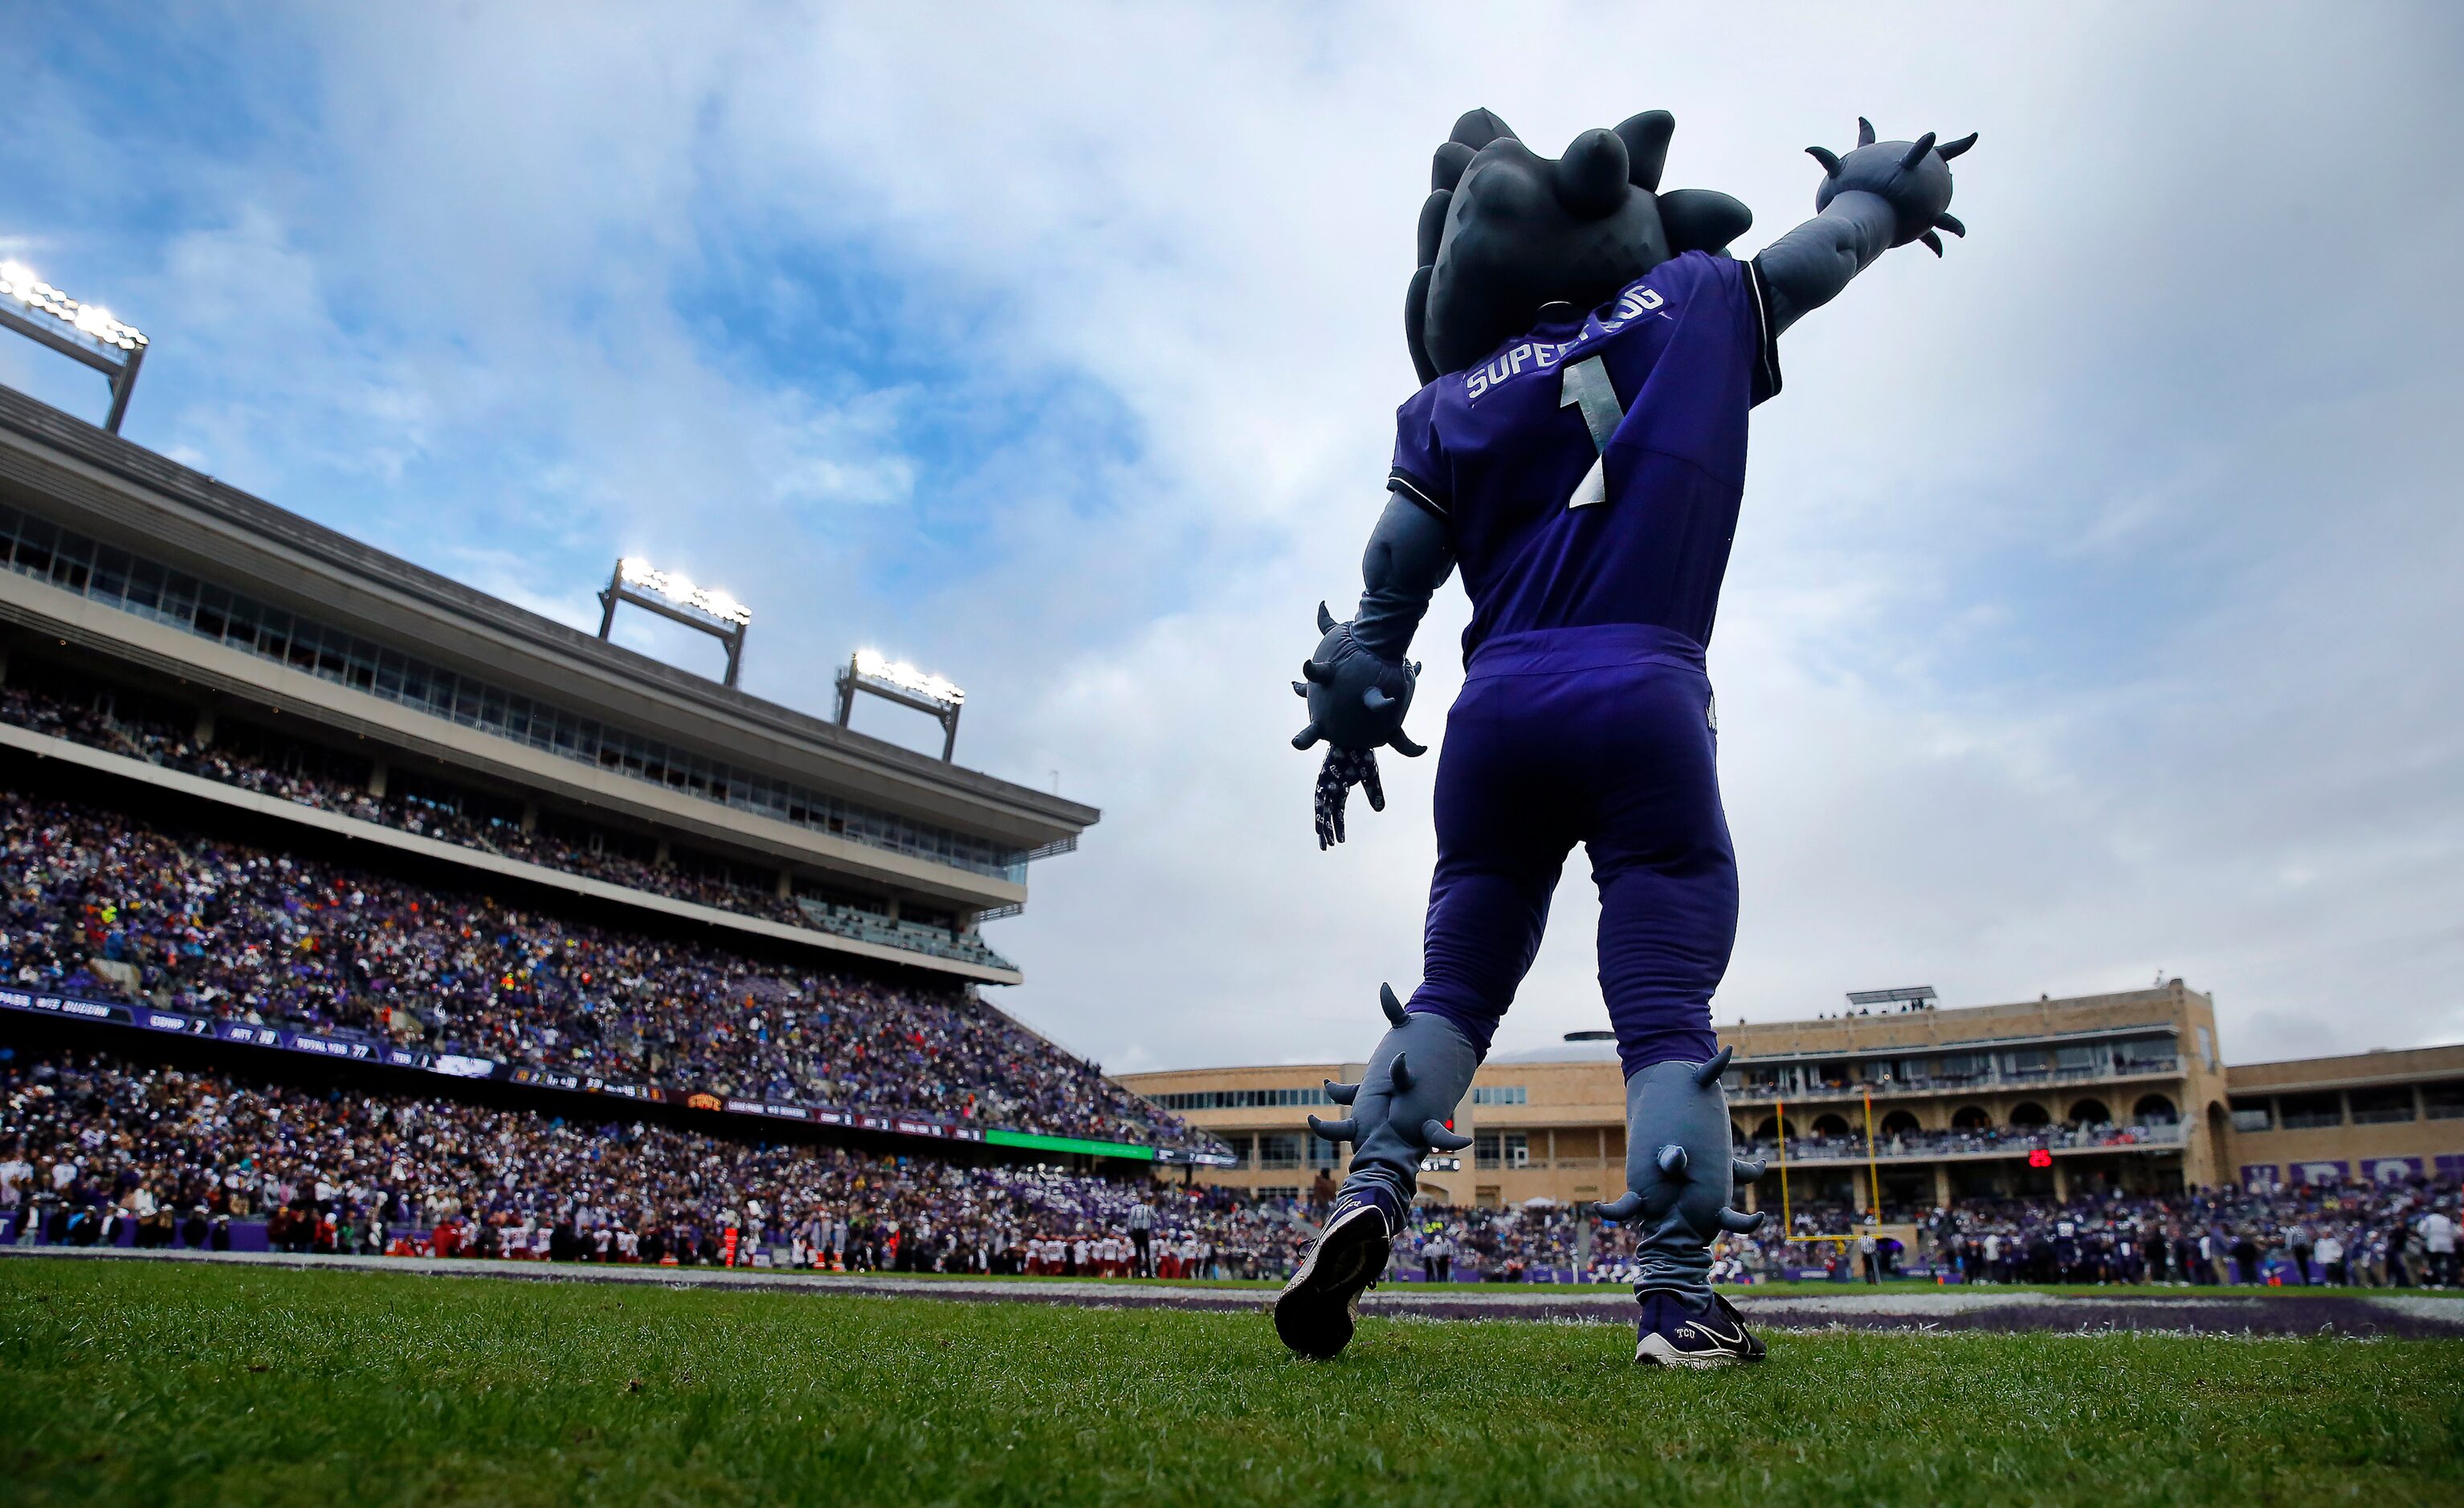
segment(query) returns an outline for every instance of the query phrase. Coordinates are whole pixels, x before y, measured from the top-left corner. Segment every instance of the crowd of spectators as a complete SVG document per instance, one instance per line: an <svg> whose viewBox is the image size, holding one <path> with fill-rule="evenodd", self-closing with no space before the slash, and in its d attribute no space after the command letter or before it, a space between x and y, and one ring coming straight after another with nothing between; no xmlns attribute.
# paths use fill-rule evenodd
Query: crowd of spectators
<svg viewBox="0 0 2464 1508"><path fill-rule="evenodd" d="M0 790L0 971L24 987L142 999L165 1010L346 1034L543 1069L710 1090L724 1095L933 1116L1023 1130L1164 1146L1209 1145L1178 1119L1053 1047L962 988L907 985L757 959L712 943L651 938L489 899L156 826L90 803L45 802Z"/></svg>
<svg viewBox="0 0 2464 1508"><path fill-rule="evenodd" d="M1086 1274L1131 1265L1129 1231L1146 1229L1145 1271L1190 1277L1259 1277L1287 1274L1311 1231L1294 1201L1242 1202L1223 1192L1018 1166L964 1167L923 1158L880 1157L807 1144L758 1144L647 1124L587 1121L393 1095L293 1088L228 1073L152 1066L101 1055L53 1053L0 1060L0 1213L20 1244L116 1242L128 1223L142 1246L227 1246L232 1221L262 1221L275 1249L345 1253L818 1266L834 1270Z"/></svg>
<svg viewBox="0 0 2464 1508"><path fill-rule="evenodd" d="M1915 1216L1918 1238L1913 1251L1836 1201L1799 1204L1787 1234L1773 1220L1755 1235L1724 1237L1720 1254L1726 1275L1740 1280L1815 1269L1844 1278L1880 1279L1919 1265L1947 1280L1974 1283L2345 1284L2387 1287L2455 1287L2458 1189L2453 1179L2255 1189L2203 1189L2153 1194L2106 1190L2060 1200L2039 1197L1964 1199Z"/></svg>
<svg viewBox="0 0 2464 1508"><path fill-rule="evenodd" d="M810 1144L762 1144L676 1129L369 1093L293 1088L227 1072L156 1067L99 1055L0 1052L0 1230L23 1244L116 1242L129 1226L139 1245L227 1245L232 1221L262 1221L275 1247L298 1251L686 1263L735 1261L853 1271L1276 1279L1293 1270L1333 1191L1330 1178L1297 1200L1033 1168L873 1156ZM1930 1213L1911 1252L1842 1206L1817 1202L1796 1210L1793 1231L1722 1237L1715 1250L1714 1280L1748 1283L1814 1271L1877 1279L1913 1269L1967 1283L2322 1283L2452 1288L2458 1284L2453 1182L2141 1195L2109 1191L2069 1200L1969 1200ZM1396 1275L1439 1281L1633 1280L1633 1235L1583 1210L1535 1204L1501 1210L1420 1206L1396 1244Z"/></svg>
<svg viewBox="0 0 2464 1508"><path fill-rule="evenodd" d="M1936 1213L1925 1228L1935 1261L1946 1271L1976 1281L2343 1284L2388 1287L2456 1286L2456 1189L2453 1182L2226 1190L2136 1196L2117 1192L2067 1201L1971 1200Z"/></svg>
<svg viewBox="0 0 2464 1508"><path fill-rule="evenodd" d="M1006 963L975 932L899 920L845 904L779 894L776 883L753 884L724 869L658 863L608 845L574 840L503 815L463 809L459 802L404 791L376 796L359 782L274 758L240 744L201 741L193 733L134 712L106 711L29 687L0 687L0 721L291 802L613 885L788 925L1001 968Z"/></svg>

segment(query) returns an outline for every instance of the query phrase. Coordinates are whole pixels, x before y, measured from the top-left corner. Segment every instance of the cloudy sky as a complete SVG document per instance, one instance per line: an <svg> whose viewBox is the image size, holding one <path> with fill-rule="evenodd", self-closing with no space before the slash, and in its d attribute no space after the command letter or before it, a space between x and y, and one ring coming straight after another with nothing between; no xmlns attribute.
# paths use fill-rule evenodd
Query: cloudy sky
<svg viewBox="0 0 2464 1508"><path fill-rule="evenodd" d="M125 431L134 440L445 573L579 625L613 553L644 552L754 605L748 688L821 710L833 664L859 642L913 658L970 688L962 758L1105 809L1079 853L1037 866L1029 913L991 929L1033 981L1002 1002L1115 1069L1359 1055L1375 1035L1375 985L1416 978L1433 759L1388 762L1389 811L1318 854L1289 680L1321 596L1346 609L1410 372L1398 315L1429 152L1463 108L1488 104L1543 150L1649 106L1677 114L1668 184L1726 188L1755 208L1749 251L1811 211L1813 142L1846 147L1862 112L1889 135L1983 133L1957 175L1968 241L1894 253L1785 340L1786 395L1757 413L1745 513L1711 658L1745 915L1718 1017L1775 1019L1834 1008L1845 989L1930 982L1956 1005L2185 980L2215 994L2235 1060L2464 1038L2464 303L2455 270L2464 235L2464 23L2452 6L1935 8L1603 7L1488 9L730 6L20 6L0 46L0 250L145 329L155 341ZM1599 1024L1589 876L1577 858L1501 1050ZM99 419L100 382L23 342L3 343L0 381ZM1428 623L1419 736L1436 742L1465 608L1452 588ZM714 647L643 632L642 646L716 670ZM861 725L920 746L938 733L886 708Z"/></svg>

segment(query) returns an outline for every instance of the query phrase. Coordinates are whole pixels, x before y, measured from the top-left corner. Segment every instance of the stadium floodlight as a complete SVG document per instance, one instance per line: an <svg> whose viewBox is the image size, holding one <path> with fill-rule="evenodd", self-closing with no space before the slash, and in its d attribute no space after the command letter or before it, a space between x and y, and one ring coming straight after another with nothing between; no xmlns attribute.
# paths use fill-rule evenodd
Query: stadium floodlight
<svg viewBox="0 0 2464 1508"><path fill-rule="evenodd" d="M945 735L942 758L949 762L954 756L956 733L965 696L964 690L943 677L921 670L910 663L891 661L870 648L858 648L837 674L837 725L849 726L856 692L862 690L932 716L940 722Z"/></svg>
<svg viewBox="0 0 2464 1508"><path fill-rule="evenodd" d="M1847 993L1848 1003L1853 1006L1867 1006L1903 1003L1923 1008L1939 999L1935 989L1929 985Z"/></svg>
<svg viewBox="0 0 2464 1508"><path fill-rule="evenodd" d="M604 641L610 639L615 612L620 602L628 602L721 640L727 648L727 663L722 684L732 688L738 683L742 651L750 622L750 609L723 590L701 587L678 574L660 570L642 557L628 556L618 559L607 586L597 595L603 605L603 620L597 636Z"/></svg>
<svg viewBox="0 0 2464 1508"><path fill-rule="evenodd" d="M0 261L0 325L105 374L110 383L113 401L103 428L117 435L149 341L140 331L115 318L106 308L74 299L15 260Z"/></svg>

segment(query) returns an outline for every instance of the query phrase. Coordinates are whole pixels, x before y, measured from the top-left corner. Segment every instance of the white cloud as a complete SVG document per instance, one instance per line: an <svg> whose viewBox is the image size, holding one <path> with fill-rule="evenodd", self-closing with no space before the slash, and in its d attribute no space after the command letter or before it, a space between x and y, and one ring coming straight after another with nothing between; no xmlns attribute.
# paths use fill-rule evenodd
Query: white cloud
<svg viewBox="0 0 2464 1508"><path fill-rule="evenodd" d="M1030 914L996 931L1035 978L1016 1003L1113 1065L1354 1055L1375 1037L1374 986L1415 975L1432 760L1387 760L1391 807L1332 856L1314 851L1289 679L1316 599L1349 595L1409 370L1397 327L1428 152L1461 108L1489 103L1544 147L1655 104L1680 118L1669 181L1739 192L1772 236L1810 207L1809 141L1844 145L1861 110L1888 132L1982 130L1957 206L1975 232L1943 261L1899 252L1788 339L1788 392L1757 417L1753 473L1713 661L1746 891L1739 956L1717 1014L1802 1015L1853 987L1926 980L1965 1002L2145 982L2161 967L2217 992L2235 1056L2458 1036L2464 811L2453 474L2458 300L2444 266L2464 205L2435 151L2454 131L2455 24L2431 11L2362 12L2325 33L2299 17L1861 9L1855 16L1620 10L1193 11L1127 7L800 16L752 6L676 26L658 11L313 14L311 122L248 156L114 154L88 115L64 150L130 179L176 175L215 196L165 248L149 294L175 314L143 438L570 623L614 548L637 549L735 590L757 609L749 684L811 707L856 638L885 640L972 688L962 754L1107 808L1080 854L1038 867ZM1596 1023L1580 857L1504 1046ZM1451 594L1425 631L1420 737L1440 732L1463 607ZM781 355L769 342L820 327L844 340Z"/></svg>

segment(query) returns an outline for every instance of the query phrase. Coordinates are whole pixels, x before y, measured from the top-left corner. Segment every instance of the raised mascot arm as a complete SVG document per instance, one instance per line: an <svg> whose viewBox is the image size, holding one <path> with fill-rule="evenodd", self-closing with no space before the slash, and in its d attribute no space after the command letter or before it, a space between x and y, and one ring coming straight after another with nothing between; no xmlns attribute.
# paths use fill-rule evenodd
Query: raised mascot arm
<svg viewBox="0 0 2464 1508"><path fill-rule="evenodd" d="M1844 157L1818 146L1807 149L1826 169L1816 196L1816 215L1766 247L1754 259L1771 300L1773 334L1786 329L1805 314L1828 302L1886 249L1921 241L1939 256L1943 249L1939 229L1964 236L1965 226L1947 212L1953 187L1947 162L1971 148L1976 135L1937 145L1933 132L1912 142L1877 142L1871 122L1859 118L1859 144Z"/></svg>

